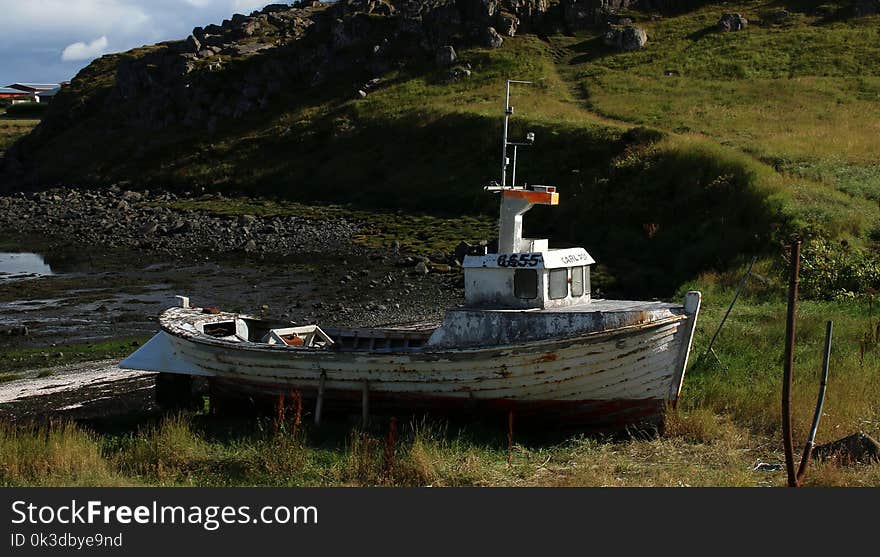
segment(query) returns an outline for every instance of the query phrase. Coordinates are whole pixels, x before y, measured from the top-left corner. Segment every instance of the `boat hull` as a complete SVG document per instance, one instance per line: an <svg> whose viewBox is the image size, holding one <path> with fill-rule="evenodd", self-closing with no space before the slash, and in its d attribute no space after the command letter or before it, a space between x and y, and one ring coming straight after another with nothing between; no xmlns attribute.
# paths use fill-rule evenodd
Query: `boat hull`
<svg viewBox="0 0 880 557"><path fill-rule="evenodd" d="M195 334L161 332L153 342L160 343L164 362L153 370L207 376L216 392L251 397L298 396L310 404L321 390L325 409L362 407L365 390L371 412L440 412L458 415L488 412L516 412L518 423L548 423L587 429L612 429L635 424L661 424L666 407L678 399L693 335L699 301L690 309L665 319L563 339L532 342L516 346L393 353L327 351L297 351L252 343L234 345ZM123 366L144 369L143 359L139 362L125 362Z"/></svg>

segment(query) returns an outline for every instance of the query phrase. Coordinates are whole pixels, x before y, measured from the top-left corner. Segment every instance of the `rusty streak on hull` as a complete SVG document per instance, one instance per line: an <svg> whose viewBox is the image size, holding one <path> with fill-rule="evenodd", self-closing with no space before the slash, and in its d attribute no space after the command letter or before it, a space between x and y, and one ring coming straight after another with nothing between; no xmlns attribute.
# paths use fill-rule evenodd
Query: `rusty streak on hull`
<svg viewBox="0 0 880 557"><path fill-rule="evenodd" d="M412 415L417 417L427 414L458 419L477 418L502 423L510 410L516 413L518 425L526 429L552 427L567 430L588 430L592 432L615 431L627 426L662 430L667 402L656 398L636 399L531 400L509 399L484 399L392 393L370 393L370 411L387 415ZM277 393L300 394L307 409L315 407L315 392L292 390L285 384L268 385L264 383L257 384L244 380L218 378L212 381L212 392L223 396L224 400L237 400L248 399L248 403L263 404L268 408L277 398ZM360 411L361 393L352 391L334 391L325 394L324 403L331 406L336 412L355 414Z"/></svg>

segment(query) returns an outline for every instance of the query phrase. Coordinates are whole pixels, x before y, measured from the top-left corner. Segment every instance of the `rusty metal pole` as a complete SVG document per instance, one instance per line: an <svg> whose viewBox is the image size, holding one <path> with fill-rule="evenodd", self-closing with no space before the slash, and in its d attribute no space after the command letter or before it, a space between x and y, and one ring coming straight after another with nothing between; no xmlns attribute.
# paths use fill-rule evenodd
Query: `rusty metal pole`
<svg viewBox="0 0 880 557"><path fill-rule="evenodd" d="M833 322L829 320L826 324L826 331L823 360L823 367L819 393L810 433L804 448L803 454L797 474L797 481L799 485L802 482L805 476L815 443L815 439L822 413L827 387L827 383L829 372L830 358L833 327Z"/></svg>
<svg viewBox="0 0 880 557"><path fill-rule="evenodd" d="M791 395L794 358L794 347L799 275L801 240L794 240L790 247L791 257L785 344L784 361L784 370L782 390L782 420L783 440L789 487L798 487L797 475L795 470L792 435Z"/></svg>

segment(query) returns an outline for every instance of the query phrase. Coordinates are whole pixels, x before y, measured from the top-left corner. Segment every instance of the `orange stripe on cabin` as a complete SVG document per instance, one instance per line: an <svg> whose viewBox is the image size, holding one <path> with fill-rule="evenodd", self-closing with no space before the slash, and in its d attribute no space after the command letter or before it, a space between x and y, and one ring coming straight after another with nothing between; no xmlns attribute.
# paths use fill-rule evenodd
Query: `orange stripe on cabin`
<svg viewBox="0 0 880 557"><path fill-rule="evenodd" d="M559 194L524 190L505 190L503 194L505 198L519 198L524 199L529 202L535 204L558 205L559 201Z"/></svg>

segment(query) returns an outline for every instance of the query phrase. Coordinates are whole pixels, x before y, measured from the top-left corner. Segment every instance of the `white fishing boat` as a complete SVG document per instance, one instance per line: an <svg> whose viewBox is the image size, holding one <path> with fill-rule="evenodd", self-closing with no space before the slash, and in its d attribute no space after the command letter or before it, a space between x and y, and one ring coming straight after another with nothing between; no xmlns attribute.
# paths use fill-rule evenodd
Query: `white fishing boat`
<svg viewBox="0 0 880 557"><path fill-rule="evenodd" d="M159 372L157 395L169 399L194 376L207 378L213 392L244 396L297 394L319 421L324 408L358 405L364 410L418 413L431 411L515 413L519 423L542 423L584 429L613 429L645 425L662 427L665 411L680 395L701 301L700 292L688 292L683 304L591 299L590 268L594 261L584 248L550 249L548 240L523 238L523 215L536 205L558 205L560 196L555 187L516 185L516 149L535 142L531 133L520 143L509 141L510 87L507 83L501 181L485 188L499 196L501 207L497 253L481 247L464 257L465 304L448 310L441 324L369 329L321 328L318 324L298 327L238 314L191 307L188 298L160 315L161 332L121 363L122 368ZM513 165L508 156L513 148Z"/></svg>

